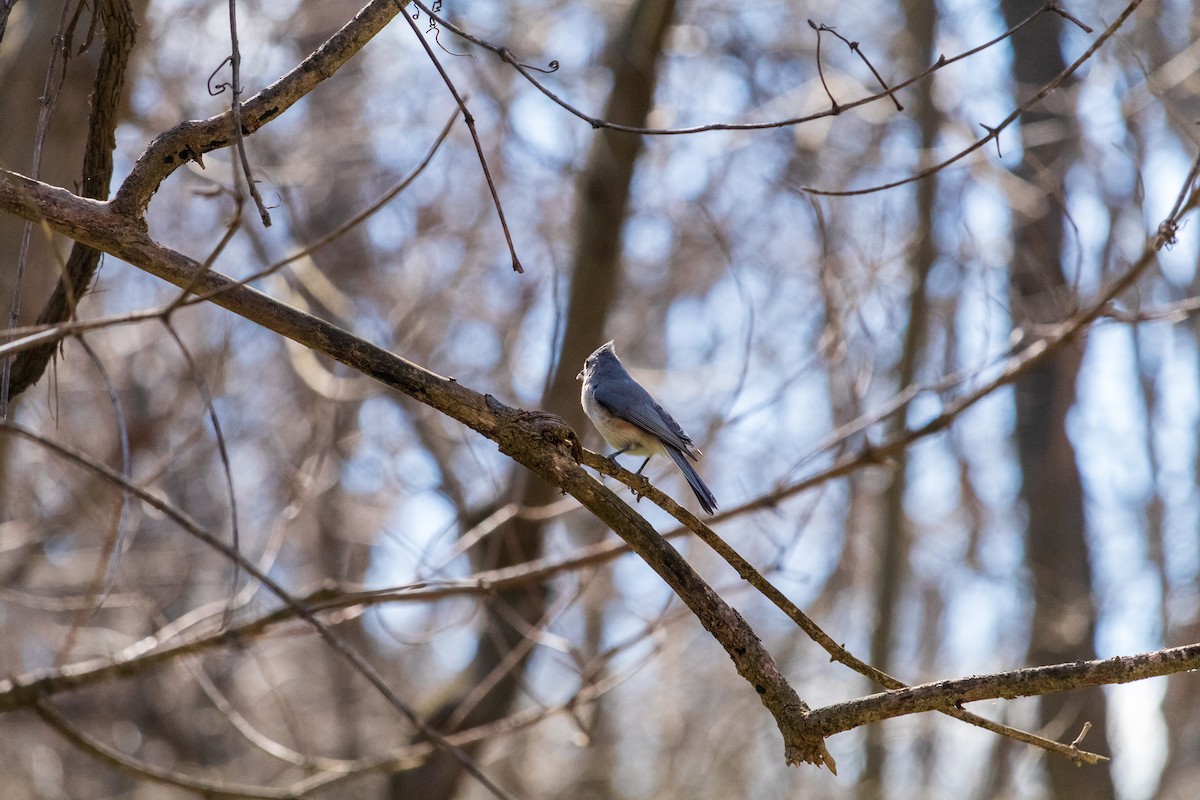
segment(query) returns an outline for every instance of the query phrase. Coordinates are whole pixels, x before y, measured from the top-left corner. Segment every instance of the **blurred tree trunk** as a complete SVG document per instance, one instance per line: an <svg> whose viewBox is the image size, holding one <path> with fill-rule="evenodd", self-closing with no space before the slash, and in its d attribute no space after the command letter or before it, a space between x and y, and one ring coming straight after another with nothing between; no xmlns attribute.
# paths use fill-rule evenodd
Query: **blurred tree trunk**
<svg viewBox="0 0 1200 800"><path fill-rule="evenodd" d="M1200 752L1200 717L1195 713L1200 704L1200 683L1191 672L1169 677L1162 705L1162 714L1167 736L1166 760L1160 773L1158 789L1152 796L1159 800L1188 800L1196 796L1200 780L1200 762L1195 755ZM1200 641L1200 618L1194 610L1189 613L1172 612L1171 606L1178 604L1186 608L1194 608L1195 585L1184 577L1170 580L1164 505L1167 493L1164 486L1156 484L1154 496L1150 500L1146 522L1151 560L1158 572L1162 606L1163 646L1175 646ZM1163 413L1164 402L1154 402L1157 394L1153 380L1143 379L1143 395L1146 399L1146 419L1151 420ZM1183 341L1189 339L1193 352L1200 351L1200 320L1193 316L1189 324L1177 333ZM1195 297L1200 291L1200 273L1196 273L1182 294ZM1200 477L1200 453L1195 453L1191 473ZM1147 436L1149 450L1154 453L1153 433ZM1173 448L1177 444L1172 439L1165 447Z"/></svg>
<svg viewBox="0 0 1200 800"><path fill-rule="evenodd" d="M1167 751L1157 790L1152 796L1158 800L1190 800L1200 794L1200 714L1200 684L1190 672L1168 677L1161 713L1166 727ZM1175 646L1200 641L1200 617L1195 609L1195 568L1180 574L1177 556L1174 564L1171 557L1179 550L1168 549L1166 517L1173 512L1167 506L1168 488L1157 483L1147 511L1148 554L1158 571L1162 597L1163 646ZM1171 16L1163 13L1139 15L1135 43L1149 71L1161 69L1177 49L1171 40L1181 33ZM1200 111L1200 96L1190 81L1164 87L1163 96L1173 110L1163 121L1178 130L1194 149L1195 121ZM1134 117L1129 124L1140 163L1145 163L1161 141L1152 121ZM1165 415L1171 391L1148 377L1143 378L1143 395L1146 399L1146 419L1151 423ZM1176 327L1181 349L1187 346L1193 353L1200 352L1200 318L1192 314L1184 325ZM1179 7L1177 20L1188 20L1187 37L1196 39L1200 9L1194 0ZM1194 272L1189 283L1174 288L1180 298L1200 296L1200 272ZM1162 464L1177 445L1175 439L1162 439ZM1156 438L1151 431L1146 438L1150 454L1157 453ZM1200 477L1200 453L1194 453L1192 474ZM1139 328L1135 334L1140 338L1146 332ZM1159 365L1159 381L1166 365ZM1162 474L1157 468L1152 474L1159 478Z"/></svg>
<svg viewBox="0 0 1200 800"><path fill-rule="evenodd" d="M891 656L896 642L896 621L907 571L910 542L904 503L907 486L908 451L902 451L896 458L885 494L876 550L878 559L875 622L870 645L870 663L887 673L896 674ZM916 183L916 218L909 250L909 271L912 277L908 318L896 373L896 387L898 392L913 383L926 338L929 310L926 288L928 275L937 256L933 225L937 180L932 178ZM907 21L906 32L912 38L913 73L932 63L937 10L933 0L904 0L903 9ZM931 81L921 81L911 89L911 113L918 125L922 167L927 163L935 145L940 125L940 115L933 103ZM874 800L886 795L883 780L886 752L882 725L873 725L866 728L866 760L858 791L859 800ZM906 415L902 410L893 417L890 428L894 433L904 428Z"/></svg>
<svg viewBox="0 0 1200 800"><path fill-rule="evenodd" d="M1096 614L1085 524L1083 489L1074 451L1066 430L1066 417L1075 400L1076 381L1083 355L1083 346L1062 348L1016 385L1016 437L1022 476L1022 498L1027 509L1026 556L1033 601L1028 662L1035 665L1095 658L1094 638ZM1061 90L1022 118L1024 160L1017 174L1037 188L1041 202L1027 215L1014 208L1014 236L1010 283L1013 323L1017 328L1057 321L1068 311L1061 298L1071 296L1071 287L1062 267L1065 223L1063 201L1065 175L1076 154L1070 115L1056 112L1053 104L1067 101ZM1108 754L1105 696L1100 688L1042 697L1039 717L1046 736L1071 741L1088 721L1094 726L1086 741L1088 749ZM1059 44L1060 19L1048 14L1012 38L1015 91L1022 98L1066 68ZM1080 768L1063 758L1045 758L1049 797L1100 800L1113 797L1114 790L1108 765ZM1010 26L1039 6L1034 0L1005 0L1002 7Z"/></svg>
<svg viewBox="0 0 1200 800"><path fill-rule="evenodd" d="M340 69L339 91L314 91L307 99L304 115L316 141L337 141L337 159L345 168L330 173L318 184L307 185L284 206L289 230L303 232L296 238L319 239L343 223L350 211L365 206L367 175L355 165L372 163L368 138L350 133L369 124L364 118L372 105L361 89L362 60L354 58ZM314 540L304 543L311 550L307 559L322 566L323 576L354 586L364 583L371 550L348 534L358 500L337 481L324 493L312 516ZM345 663L335 651L323 648L320 665L312 665L323 672L322 684L330 691L330 705L340 710L313 737L339 756L350 757L363 750L365 719L359 711L356 687L345 679ZM364 226L357 226L311 256L313 266L343 292L354 299L374 296L373 281L384 280L369 266L378 262ZM300 4L294 19L296 50L299 56L316 50L361 7L359 0L339 0L315 4ZM334 475L342 475L351 452L342 444L358 436L360 400L338 401L330 423L329 446L324 450L328 468ZM339 626L339 634L369 659L375 662L375 639L366 634L361 615ZM329 403L322 398L314 397L299 377L295 378L297 396L312 399L305 415L309 420L319 419ZM246 143L253 166L255 149L264 153L264 162L284 161L284 155L266 152L269 143L250 138ZM261 223L251 203L244 208L245 225L261 230ZM337 316L345 310L317 306L319 314ZM243 86L243 98L259 90L257 86ZM285 343L278 343L281 358L286 358ZM321 299L307 295L306 302L319 304Z"/></svg>
<svg viewBox="0 0 1200 800"><path fill-rule="evenodd" d="M1196 710L1200 701L1200 689L1193 673L1182 673L1179 677L1173 676L1169 679L1163 705L1163 717L1168 735L1167 758L1160 775L1158 789L1152 796L1160 800L1189 800L1197 796L1197 788L1200 784L1200 761L1196 758L1200 750L1200 722L1197 718ZM1190 624L1177 628L1164 646L1169 646L1200 641L1200 621L1194 621Z"/></svg>
<svg viewBox="0 0 1200 800"><path fill-rule="evenodd" d="M88 6L73 29L70 24L73 2L25 3L10 10L0 43L0 166L78 191L82 185L91 105L107 31L101 22L96 35L88 37L88 27L102 12ZM8 214L0 216L0 323L6 330L11 319L18 327L34 323L59 279L72 243L60 237L49 238L42 229ZM0 586L16 585L27 568L37 562L37 550L25 550L14 556L7 553L0 576ZM26 466L11 458L12 439L6 436L0 442L0 486L7 487ZM16 495L0 490L0 524L13 520ZM23 272L18 280L20 254L26 227L30 227ZM135 19L142 19L148 0L129 1ZM90 185L88 196L107 196L110 187ZM116 110L123 117L128 108L126 92ZM40 121L43 127L40 137L40 158L35 161ZM19 395L11 395L10 414ZM46 402L45 391L34 402ZM131 445L136 449L139 443L134 436Z"/></svg>
<svg viewBox="0 0 1200 800"><path fill-rule="evenodd" d="M32 108L37 108L34 139L34 151L48 140L50 122L59 104L59 91L65 84L65 68L77 57L91 50L96 60L92 90L85 103L77 103L67 111L80 123L86 118L86 135L82 155L82 168L75 182L75 191L87 199L107 200L114 168L117 125L128 107L128 93L125 80L137 35L139 11L129 0L101 0L86 14L87 3L66 3L47 51L50 55L41 92ZM35 317L38 323L57 323L68 319L75 314L75 304L89 289L101 262L101 253L78 242L72 243L65 262L54 255L61 242L46 236L37 226L22 228L21 241L29 241L32 271L61 278ZM7 415L8 402L39 379L57 351L56 343L42 343L3 361L3 385L0 389L0 415ZM16 286L6 319L18 318L17 305L24 306L22 287ZM29 159L33 178L49 177L41 171L47 154ZM34 230L44 247L32 249ZM24 282L20 275L14 283Z"/></svg>
<svg viewBox="0 0 1200 800"><path fill-rule="evenodd" d="M595 137L589 163L581 178L576 244L565 328L559 359L542 401L543 409L559 415L580 432L585 421L575 377L587 355L599 344L619 284L622 230L627 211L632 175L642 147L641 137L602 129ZM465 728L503 717L514 705L531 648L530 631L540 629L546 602L546 586L532 586L498 594L488 607L475 658L463 683L464 693L445 703L429 718L435 726ZM603 118L628 125L644 125L653 102L658 57L674 12L675 0L638 0L631 7L623 31L610 48L615 80ZM439 752L419 769L393 775L388 793L391 798L447 798L454 795L463 773L458 761ZM519 517L488 539L480 569L493 569L534 559L541 555L544 521ZM536 508L556 501L561 493L522 469L513 474L513 494L522 508ZM476 688L488 682L491 688L481 697L475 697ZM464 700L473 704L464 714L459 712Z"/></svg>
<svg viewBox="0 0 1200 800"><path fill-rule="evenodd" d="M54 71L50 70L51 57L66 27L69 31L71 2L46 2L14 8L5 28L0 53L0 106L4 120L0 137L0 165L60 186L75 187L81 185L91 97L96 79L104 33L81 52L93 10L85 12L69 39L70 45L59 52ZM12 312L17 310L16 325L29 325L36 319L61 274L60 260L64 260L72 244L60 238L53 242L36 226L31 227L22 279L17 283L19 254L25 230L30 224L9 215L0 215L0 318L6 328ZM49 113L41 141L41 155L38 164L33 163L42 108ZM0 444L0 485L8 485L7 442ZM135 19L142 19L148 0L130 2ZM0 503L0 519L7 519L7 509ZM124 115L128 104L122 101L119 112ZM107 195L108 187L91 187Z"/></svg>
<svg viewBox="0 0 1200 800"><path fill-rule="evenodd" d="M32 174L35 138L46 85L48 67L66 3L45 2L13 10L0 54L0 109L4 109L4 132L0 139L0 164L27 175ZM79 184L89 109L89 97L93 87L100 49L97 43L82 55L72 50L66 67L53 77L50 84L58 90L43 143L39 174L42 181L71 188ZM19 324L29 324L35 318L61 271L48 241L36 227L30 239ZM0 298L5 321L11 307L19 246L26 222L8 214L0 216L0 251L4 266L0 271ZM71 244L62 239L59 243L63 257ZM138 3L138 18L142 15L144 3Z"/></svg>
<svg viewBox="0 0 1200 800"><path fill-rule="evenodd" d="M1155 352L1146 328L1138 326L1131 331L1146 425L1145 444L1151 475L1155 477L1144 511L1147 560L1157 579L1159 594L1159 624L1163 634L1162 646L1177 646L1200 641L1200 624L1194 619L1182 626L1173 626L1171 610L1172 592L1166 518L1169 502L1165 486L1160 482L1164 461L1160 441L1153 433L1153 420L1164 412L1163 398L1158 383L1162 367L1151 354ZM1200 750L1200 723L1195 713L1200 697L1200 682L1185 674L1168 678L1162 713L1167 739L1166 759L1158 778L1158 790L1150 795L1161 800L1184 800L1195 796L1200 770L1196 755ZM1200 274L1193 277L1189 292L1193 297L1200 289ZM1112 219L1116 219L1116 209L1112 209ZM1171 440L1165 447L1173 447L1175 443ZM1189 336L1181 327L1180 335Z"/></svg>
<svg viewBox="0 0 1200 800"><path fill-rule="evenodd" d="M580 769L580 777L563 800L610 800L621 795L613 780L617 769L623 732L619 716L609 713L610 705L601 697L593 705L589 714L583 720L587 737L587 749L585 760ZM604 644L607 616L607 608L615 593L611 571L601 570L590 580L584 599L584 637L581 643L583 663L591 665L600 663L600 657ZM584 680L596 681L604 677L602 667L581 673ZM597 541L604 533L598 529L588 540Z"/></svg>

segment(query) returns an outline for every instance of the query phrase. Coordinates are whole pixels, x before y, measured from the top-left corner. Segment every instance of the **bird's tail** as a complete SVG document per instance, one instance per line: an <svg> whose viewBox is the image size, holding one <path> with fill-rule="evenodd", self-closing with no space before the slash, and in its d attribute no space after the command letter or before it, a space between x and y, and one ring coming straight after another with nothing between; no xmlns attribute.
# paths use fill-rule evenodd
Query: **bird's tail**
<svg viewBox="0 0 1200 800"><path fill-rule="evenodd" d="M710 490L682 452L676 448L668 445L665 449L681 471L698 500L703 510L710 515L714 514L718 507L717 501Z"/></svg>

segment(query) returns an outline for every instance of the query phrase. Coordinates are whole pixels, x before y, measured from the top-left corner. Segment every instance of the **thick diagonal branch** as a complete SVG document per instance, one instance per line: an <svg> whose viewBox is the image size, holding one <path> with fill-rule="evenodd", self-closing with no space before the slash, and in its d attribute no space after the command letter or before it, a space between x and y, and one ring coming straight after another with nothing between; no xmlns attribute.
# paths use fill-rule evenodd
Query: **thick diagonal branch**
<svg viewBox="0 0 1200 800"><path fill-rule="evenodd" d="M391 21L402 9L391 0L372 0L328 40L286 74L242 103L240 109L243 134L252 134L284 112L335 73ZM189 161L201 161L204 154L230 146L234 138L233 113L228 110L208 119L184 121L155 138L139 158L128 176L113 196L113 208L123 213L140 217L160 185L176 169Z"/></svg>
<svg viewBox="0 0 1200 800"><path fill-rule="evenodd" d="M497 443L503 452L547 482L572 495L630 545L678 595L723 648L775 718L784 740L787 763L807 762L836 768L820 737L811 736L807 706L784 679L775 662L748 625L642 517L591 476L579 465L580 447L573 431L557 415L517 410L397 356L334 325L296 309L211 270L203 270L198 262L151 240L140 220L117 212L108 204L78 197L64 190L0 169L0 210L47 222L56 232L108 253L195 294L210 295L210 301L310 349L334 359L449 416Z"/></svg>
<svg viewBox="0 0 1200 800"><path fill-rule="evenodd" d="M128 0L103 0L98 7L105 27L105 43L96 79L82 181L84 198L107 199L111 180L117 115L124 87L125 71L137 28ZM293 105L338 70L401 11L392 0L373 0L339 31L293 69L241 105L242 133L250 135ZM200 161L205 153L228 146L235 137L231 110L204 120L183 122L157 137L140 156L130 174L114 194L114 208L140 219L157 188L175 169L190 160ZM52 324L69 319L94 277L101 252L76 242L66 263L65 274L37 319L39 324ZM54 354L54 343L25 351L16 359L11 372L9 395L14 398L38 380Z"/></svg>

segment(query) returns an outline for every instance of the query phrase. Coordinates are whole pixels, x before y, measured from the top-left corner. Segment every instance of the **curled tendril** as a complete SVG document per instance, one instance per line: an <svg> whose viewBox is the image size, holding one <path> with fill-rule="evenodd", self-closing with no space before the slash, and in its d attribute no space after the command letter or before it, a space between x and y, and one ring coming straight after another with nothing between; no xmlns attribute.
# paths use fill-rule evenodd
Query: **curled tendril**
<svg viewBox="0 0 1200 800"><path fill-rule="evenodd" d="M226 56L218 66L213 71L208 78L206 83L208 92L211 96L217 96L223 93L232 87L228 82L214 83L214 80L219 72L228 64L232 63L232 56Z"/></svg>
<svg viewBox="0 0 1200 800"><path fill-rule="evenodd" d="M466 57L475 58L474 54L463 52L456 52L449 49L440 41L440 34L441 30L431 18L429 27L427 31L433 31L435 42L442 51L452 56L461 57Z"/></svg>
<svg viewBox="0 0 1200 800"><path fill-rule="evenodd" d="M540 67L525 63L520 63L521 67L544 74L550 74L556 72L560 67L560 63L556 60L551 60L545 69Z"/></svg>
<svg viewBox="0 0 1200 800"><path fill-rule="evenodd" d="M433 32L435 42L441 50L449 55L457 57L468 57L475 58L474 54L463 52L456 52L449 49L440 41L440 34L441 30L438 25L438 20L428 14L428 26L425 33ZM442 4L441 0L436 0L431 5L431 12L436 13L442 9ZM418 20L422 9L418 6L417 10L411 14L411 19Z"/></svg>

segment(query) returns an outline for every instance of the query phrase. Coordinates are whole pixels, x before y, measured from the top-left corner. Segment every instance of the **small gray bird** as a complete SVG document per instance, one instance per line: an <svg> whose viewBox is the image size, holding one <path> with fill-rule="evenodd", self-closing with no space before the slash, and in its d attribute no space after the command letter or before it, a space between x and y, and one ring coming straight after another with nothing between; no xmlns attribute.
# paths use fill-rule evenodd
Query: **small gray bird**
<svg viewBox="0 0 1200 800"><path fill-rule="evenodd" d="M647 457L637 471L639 476L652 456L657 454L669 456L682 472L704 511L711 515L718 507L715 498L688 460L696 461L700 452L678 423L627 372L616 355L613 342L609 341L591 354L577 377L583 381L581 399L584 410L604 439L617 450L610 458L626 453Z"/></svg>

